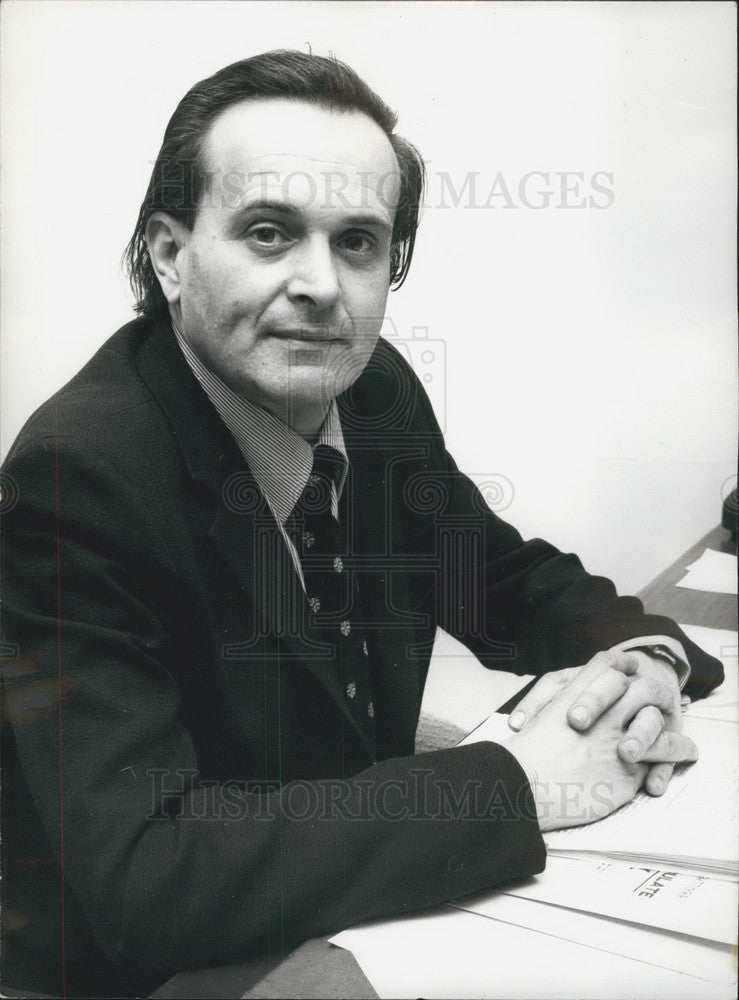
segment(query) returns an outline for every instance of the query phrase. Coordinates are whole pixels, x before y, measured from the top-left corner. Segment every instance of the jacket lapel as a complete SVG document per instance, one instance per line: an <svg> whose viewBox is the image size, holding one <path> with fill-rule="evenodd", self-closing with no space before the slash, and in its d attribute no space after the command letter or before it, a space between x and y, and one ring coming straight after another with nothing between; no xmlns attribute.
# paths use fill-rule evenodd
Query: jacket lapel
<svg viewBox="0 0 739 1000"><path fill-rule="evenodd" d="M227 657L235 659L250 656L250 652L307 667L334 700L366 744L368 739L356 724L348 710L335 665L332 647L309 627L303 590L277 523L237 445L186 362L167 320L154 325L151 336L142 343L137 356L138 370L167 417L191 478L199 486L210 539L244 594L244 617L253 609L253 625L251 638L224 650Z"/></svg>

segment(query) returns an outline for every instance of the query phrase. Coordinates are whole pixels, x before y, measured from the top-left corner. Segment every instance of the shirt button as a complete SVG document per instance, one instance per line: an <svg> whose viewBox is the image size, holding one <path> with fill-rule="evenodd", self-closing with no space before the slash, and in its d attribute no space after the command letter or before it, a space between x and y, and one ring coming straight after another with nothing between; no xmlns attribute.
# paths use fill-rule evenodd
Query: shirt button
<svg viewBox="0 0 739 1000"><path fill-rule="evenodd" d="M351 626L349 621L342 621L340 624L340 630L341 634L345 637L349 635L351 630Z"/></svg>
<svg viewBox="0 0 739 1000"><path fill-rule="evenodd" d="M354 682L350 682L347 686L346 691L347 697L350 699L354 699L356 692L356 685Z"/></svg>

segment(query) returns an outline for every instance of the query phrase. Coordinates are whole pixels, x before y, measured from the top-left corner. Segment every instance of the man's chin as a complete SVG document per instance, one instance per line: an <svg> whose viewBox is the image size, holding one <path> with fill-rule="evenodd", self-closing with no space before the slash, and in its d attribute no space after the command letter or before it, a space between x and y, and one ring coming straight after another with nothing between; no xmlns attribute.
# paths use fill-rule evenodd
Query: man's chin
<svg viewBox="0 0 739 1000"><path fill-rule="evenodd" d="M308 341L297 341L290 344L289 359L289 371L307 368L331 369L332 364L332 355L336 354L336 344L330 342Z"/></svg>
<svg viewBox="0 0 739 1000"><path fill-rule="evenodd" d="M297 348L291 353L288 373L288 385L291 392L305 397L310 396L328 399L329 401L353 384L365 368L369 358L349 352L336 351L331 345L306 345Z"/></svg>
<svg viewBox="0 0 739 1000"><path fill-rule="evenodd" d="M268 370L252 371L247 379L235 370L228 382L237 394L275 415L288 424L292 423L290 416L299 412L325 415L332 401L351 386L365 368L370 357L349 351L337 350L337 342L326 344L298 344L291 350L288 366L271 364Z"/></svg>
<svg viewBox="0 0 739 1000"><path fill-rule="evenodd" d="M296 421L301 424L307 415L312 423L321 423L334 398L346 389L349 385L337 381L321 367L310 367L306 370L297 367L291 370L289 382L282 382L274 384L250 385L237 391L239 395L291 426L295 426Z"/></svg>
<svg viewBox="0 0 739 1000"><path fill-rule="evenodd" d="M333 400L351 384L351 382L336 379L333 373L317 367L306 371L291 368L289 384L284 387L284 392L282 396L283 404L289 406L292 410L305 408L327 410Z"/></svg>

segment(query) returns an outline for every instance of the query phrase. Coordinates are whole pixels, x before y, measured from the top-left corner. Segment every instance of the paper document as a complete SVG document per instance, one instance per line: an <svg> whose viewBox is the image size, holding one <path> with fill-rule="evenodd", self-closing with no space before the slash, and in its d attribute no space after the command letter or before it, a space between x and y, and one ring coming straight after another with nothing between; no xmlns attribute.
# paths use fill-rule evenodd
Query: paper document
<svg viewBox="0 0 739 1000"><path fill-rule="evenodd" d="M727 553L718 552L707 548L698 560L688 566L686 576L676 584L677 587L724 594L737 594L737 556Z"/></svg>
<svg viewBox="0 0 739 1000"><path fill-rule="evenodd" d="M723 881L696 874L688 875L586 856L576 859L551 856L543 873L532 878L504 885L498 891L456 903L462 908L488 916L498 916L490 907L499 894L552 904L727 944L736 942L736 921L739 887L736 882Z"/></svg>
<svg viewBox="0 0 739 1000"><path fill-rule="evenodd" d="M444 906L422 916L361 925L332 937L329 941L351 951L380 998L456 998L460 1000L481 1000L504 997L514 1000L566 1000L586 996L591 1000L624 1000L624 996L644 1000L735 1000L735 983L717 982L669 970L544 933ZM618 933L618 924L604 920L603 937ZM719 948L717 964L723 971L728 962ZM552 915L552 931L556 933L556 914Z"/></svg>
<svg viewBox="0 0 739 1000"><path fill-rule="evenodd" d="M556 849L549 856L559 858L567 858L578 861L585 860L603 864L617 862L621 864L634 865L650 867L657 871L668 868L672 872L692 878L702 875L708 877L713 881L729 882L735 885L739 884L736 872L728 873L724 871L713 870L709 873L701 871L694 863L682 864L671 859L668 866L664 859L656 858L646 858L641 855L636 859L630 855L621 856L616 852L605 852L585 851Z"/></svg>
<svg viewBox="0 0 739 1000"><path fill-rule="evenodd" d="M587 850L630 859L659 859L693 865L708 872L714 868L718 871L736 875L739 865L737 839L737 797L739 793L739 779L736 755L736 726L731 722L691 716L688 712L684 719L684 731L698 744L700 756L697 762L676 770L663 796L656 798L640 793L629 803L599 822L546 833L545 840L551 850L562 849L566 854L576 850Z"/></svg>
<svg viewBox="0 0 739 1000"><path fill-rule="evenodd" d="M524 927L612 954L622 956L717 983L731 983L734 978L733 948L729 945L706 941L582 912L501 893L494 892L460 901L454 905L487 918Z"/></svg>
<svg viewBox="0 0 739 1000"><path fill-rule="evenodd" d="M689 638L704 650L722 661L726 678L722 685L713 691L706 697L691 704L689 714L694 717L710 717L739 722L739 639L735 631L687 625L680 626Z"/></svg>
<svg viewBox="0 0 739 1000"><path fill-rule="evenodd" d="M684 717L684 730L698 745L700 755L697 762L677 768L663 796L656 798L641 792L629 803L598 822L547 833L545 839L548 849L568 853L575 851L590 851L641 862L655 862L656 867L673 862L709 873L713 871L736 877L739 870L737 799L739 795L739 771L736 754L736 726L733 722L691 715L696 707L691 705ZM463 740L462 744L487 740L504 744L513 735L504 716L493 715Z"/></svg>

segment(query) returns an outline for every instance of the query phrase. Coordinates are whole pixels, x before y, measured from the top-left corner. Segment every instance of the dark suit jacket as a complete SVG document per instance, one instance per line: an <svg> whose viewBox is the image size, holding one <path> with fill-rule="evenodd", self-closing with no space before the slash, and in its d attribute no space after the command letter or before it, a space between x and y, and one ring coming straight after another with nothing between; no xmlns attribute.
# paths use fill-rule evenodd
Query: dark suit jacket
<svg viewBox="0 0 739 1000"><path fill-rule="evenodd" d="M543 869L544 851L526 778L508 751L489 743L413 757L414 735L436 625L461 638L487 667L535 673L584 662L597 651L636 635L663 633L682 639L692 661L694 695L718 683L722 669L665 620L644 615L638 600L617 598L610 582L587 575L576 558L537 540L527 542L488 510L477 490L453 466L423 389L395 350L381 341L367 370L339 402L351 467L342 502L349 570L357 576L371 655L377 744L348 711L328 640L304 623L302 594L278 530L235 444L185 363L168 325L138 320L112 336L80 374L29 420L5 464L14 499L5 524L5 683L4 771L5 983L61 992L64 977L67 996L145 993L177 970L236 961L379 915L410 911Z"/></svg>

